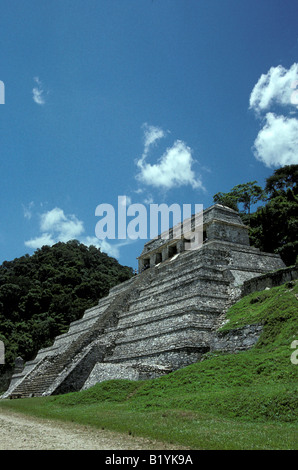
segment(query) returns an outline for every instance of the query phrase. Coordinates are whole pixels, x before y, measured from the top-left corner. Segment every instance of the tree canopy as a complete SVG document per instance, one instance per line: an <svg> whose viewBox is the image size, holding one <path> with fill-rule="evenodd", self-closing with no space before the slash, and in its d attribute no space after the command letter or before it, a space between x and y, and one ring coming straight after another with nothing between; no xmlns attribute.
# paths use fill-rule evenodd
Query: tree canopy
<svg viewBox="0 0 298 470"><path fill-rule="evenodd" d="M298 165L287 165L274 171L272 175L266 179L265 189L263 189L254 181L234 186L229 193L216 193L213 198L214 202L227 206L239 212L239 204L243 204L243 211L240 212L243 222L249 226L250 240L252 245L259 248L263 251L279 254L287 266L295 263L298 255L298 243L297 239L298 227ZM259 205L255 212L251 212L252 206L258 203Z"/></svg>
<svg viewBox="0 0 298 470"><path fill-rule="evenodd" d="M266 182L265 191L272 197L276 194L277 196L280 191L286 192L289 189L293 190L294 194L297 195L298 187L298 165L288 165L278 169L274 171L273 175L267 178Z"/></svg>
<svg viewBox="0 0 298 470"><path fill-rule="evenodd" d="M277 169L271 177L267 178L265 189L267 196L266 204L258 209L252 216L249 221L251 233L251 238L254 245L264 251L279 253L286 265L292 265L297 261L298 251L298 242L297 238L298 228L298 184L298 165L289 165L284 167Z"/></svg>
<svg viewBox="0 0 298 470"><path fill-rule="evenodd" d="M116 259L110 257L93 246L88 247L75 240L65 243L60 242L51 247L45 246L35 252L32 256L26 255L9 262L5 261L0 267L0 339L5 343L5 366L2 365L0 371L13 365L16 357L20 356L27 360L32 359L40 348L49 346L56 336L67 331L70 323L80 318L86 309L96 305L99 299L108 294L110 288L132 277L132 268L120 265Z"/></svg>
<svg viewBox="0 0 298 470"><path fill-rule="evenodd" d="M244 212L248 212L250 214L252 206L258 202L265 200L266 196L265 192L257 183L257 181L253 181L246 183L237 185L232 188L230 192L226 193L220 192L214 195L213 198L214 202L224 205L233 209L239 211L238 205L241 203L243 204Z"/></svg>

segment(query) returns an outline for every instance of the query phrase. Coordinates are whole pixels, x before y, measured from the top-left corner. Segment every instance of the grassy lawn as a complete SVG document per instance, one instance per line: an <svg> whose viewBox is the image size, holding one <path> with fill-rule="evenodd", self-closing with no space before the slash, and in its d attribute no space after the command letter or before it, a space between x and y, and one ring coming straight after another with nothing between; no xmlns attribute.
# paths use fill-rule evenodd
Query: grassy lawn
<svg viewBox="0 0 298 470"><path fill-rule="evenodd" d="M185 410L176 410L172 409L143 411L130 409L132 408L124 404L106 403L95 403L87 405L66 406L47 398L34 398L1 403L1 406L8 406L13 410L27 413L34 416L73 422L122 432L135 436L143 436L193 449L217 450L233 449L237 450L252 449L297 449L297 428L294 423L258 422L250 420L233 419L214 414Z"/></svg>
<svg viewBox="0 0 298 470"><path fill-rule="evenodd" d="M41 417L65 420L128 433L132 435L148 437L195 449L298 449L298 402L297 393L298 365L291 363L291 342L298 338L297 315L298 282L294 282L245 297L228 311L229 321L224 329L232 328L254 323L262 323L264 327L260 340L251 350L236 354L208 353L205 360L158 379L137 382L113 380L101 383L85 391L50 397L0 401L0 406Z"/></svg>

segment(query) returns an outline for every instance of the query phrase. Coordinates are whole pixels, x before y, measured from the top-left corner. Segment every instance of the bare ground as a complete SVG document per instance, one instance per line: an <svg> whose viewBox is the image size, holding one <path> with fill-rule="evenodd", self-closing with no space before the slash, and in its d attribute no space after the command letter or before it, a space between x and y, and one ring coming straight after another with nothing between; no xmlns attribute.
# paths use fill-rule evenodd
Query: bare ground
<svg viewBox="0 0 298 470"><path fill-rule="evenodd" d="M172 445L151 440L105 430L100 430L87 426L41 419L20 414L2 408L0 411L0 450L170 450L179 448Z"/></svg>

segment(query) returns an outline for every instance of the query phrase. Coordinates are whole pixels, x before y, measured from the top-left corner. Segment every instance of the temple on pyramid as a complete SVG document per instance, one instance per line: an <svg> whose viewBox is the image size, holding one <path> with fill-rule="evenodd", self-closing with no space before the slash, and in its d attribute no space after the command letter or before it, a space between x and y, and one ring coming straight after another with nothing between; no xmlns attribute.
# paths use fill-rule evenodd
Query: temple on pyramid
<svg viewBox="0 0 298 470"><path fill-rule="evenodd" d="M199 361L206 352L226 348L217 330L224 320L226 309L239 299L243 282L269 272L277 270L285 266L279 255L263 252L249 245L248 229L243 223L238 213L227 207L216 204L203 211L202 242L194 249L186 250L187 238L182 234L177 240L173 234L165 239L158 237L146 243L138 259L140 272L127 281L111 289L107 297L101 299L96 307L86 310L82 318L70 324L68 332L56 337L52 346L40 350L35 358L21 367L17 367L9 388L2 397L23 397L51 395L86 389L99 382L111 379L126 379L139 380L157 377ZM252 347L260 331L256 328L236 335L231 347L240 350Z"/></svg>

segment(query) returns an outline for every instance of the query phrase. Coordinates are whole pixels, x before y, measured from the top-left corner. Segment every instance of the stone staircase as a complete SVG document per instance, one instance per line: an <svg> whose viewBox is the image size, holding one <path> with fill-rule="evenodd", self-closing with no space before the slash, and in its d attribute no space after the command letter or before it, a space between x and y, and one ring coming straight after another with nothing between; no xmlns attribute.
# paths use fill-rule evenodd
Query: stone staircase
<svg viewBox="0 0 298 470"><path fill-rule="evenodd" d="M137 380L155 377L199 361L204 353L223 343L216 337L216 331L224 318L227 308L239 298L243 282L264 273L278 269L284 266L278 255L264 253L248 244L247 228L243 225L238 214L230 209L217 206L207 210L205 225L208 241L194 251L181 251L181 240L177 242L176 252L170 249L177 241L173 240L163 243L159 238L144 245L140 266L151 265L150 269L111 289L107 297L99 301L98 305L86 311L81 319L71 323L68 332L58 336L52 346L40 350L35 359L26 364L24 370L14 375L9 389L1 398L48 395L84 389L102 380L122 378Z"/></svg>
<svg viewBox="0 0 298 470"><path fill-rule="evenodd" d="M200 359L201 355L209 349L210 336L217 325L217 321L230 299L228 291L230 281L226 278L224 269L227 264L226 252L222 253L221 259L217 255L217 266L209 266L207 258L212 262L214 253L208 247L196 252L179 254L174 260L168 260L159 266L150 269L153 274L149 282L139 284L138 297L130 301L128 310L121 313L116 327L111 327L106 330L106 335L118 332L118 337L111 355L105 357L104 362L130 364L137 363L141 360L148 364L158 364L169 367L173 370L196 361Z"/></svg>
<svg viewBox="0 0 298 470"><path fill-rule="evenodd" d="M111 295L112 301L109 303L104 302L107 306L101 316L96 316L96 321L92 323L92 327L84 331L74 340L70 342L62 352L47 355L41 358L37 363L25 376L10 393L4 394L3 398L8 397L27 397L54 394L56 390L60 391L62 382L66 378L67 374L61 374L68 368L73 371L73 366L76 356L80 356L79 363L84 359L86 355L92 351L92 346L95 340L104 335L105 328L117 325L119 314L126 309L128 300L136 295L138 286L144 278L148 278L151 273L144 273L142 276L133 278L127 282L128 286L124 289L119 290L116 295ZM102 356L113 346L112 343L102 342ZM84 371L87 378L94 363L88 361L88 368ZM98 360L98 346L95 360ZM85 313L88 315L92 309L90 309ZM61 376L61 380L59 382L59 376Z"/></svg>

